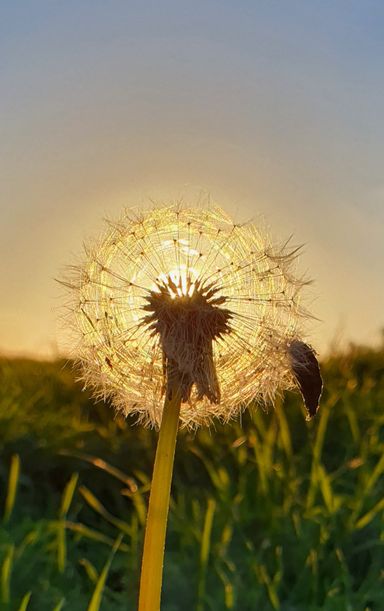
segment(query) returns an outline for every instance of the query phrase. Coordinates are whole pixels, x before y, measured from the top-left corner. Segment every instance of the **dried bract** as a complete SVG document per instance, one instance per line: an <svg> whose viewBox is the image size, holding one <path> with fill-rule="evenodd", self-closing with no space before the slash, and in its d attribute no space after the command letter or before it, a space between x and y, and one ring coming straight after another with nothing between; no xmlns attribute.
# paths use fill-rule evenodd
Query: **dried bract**
<svg viewBox="0 0 384 611"><path fill-rule="evenodd" d="M182 402L190 400L193 385L196 385L197 401L207 397L211 403L220 403L220 390L215 369L213 354L213 340L217 340L230 331L229 321L232 316L230 311L219 307L227 301L224 296L216 296L218 289L211 284L205 286L198 281L192 282L190 276L186 276L184 287L180 277L177 284L170 278L157 284L156 289L152 291L146 299L148 303L143 309L152 312L143 319L153 334L159 334L163 355L165 377L167 381L168 391L175 386L181 387Z"/></svg>
<svg viewBox="0 0 384 611"><path fill-rule="evenodd" d="M323 388L323 383L318 362L315 351L308 345L299 340L293 340L288 347L288 351L291 361L291 367L304 401L308 413L307 420L315 416L319 407L319 403Z"/></svg>

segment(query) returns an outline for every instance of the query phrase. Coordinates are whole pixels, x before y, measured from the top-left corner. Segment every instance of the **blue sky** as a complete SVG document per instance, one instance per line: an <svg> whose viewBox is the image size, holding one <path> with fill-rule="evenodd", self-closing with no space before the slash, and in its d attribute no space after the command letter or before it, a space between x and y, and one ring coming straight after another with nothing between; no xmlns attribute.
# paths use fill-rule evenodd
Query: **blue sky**
<svg viewBox="0 0 384 611"><path fill-rule="evenodd" d="M300 265L316 281L311 290L313 312L323 321L313 329L313 343L325 349L336 335L356 341L375 341L384 322L383 310L384 208L383 146L384 138L384 6L382 2L330 1L163 2L64 2L52 1L3 2L0 9L0 158L0 257L0 281L4 291L0 309L0 351L50 353L56 347L59 292L53 280L81 248L82 239L100 229L102 216L118 216L122 207L144 203L147 197L168 199L206 189L219 204L240 219L263 217L278 240L293 233L296 242L306 244Z"/></svg>

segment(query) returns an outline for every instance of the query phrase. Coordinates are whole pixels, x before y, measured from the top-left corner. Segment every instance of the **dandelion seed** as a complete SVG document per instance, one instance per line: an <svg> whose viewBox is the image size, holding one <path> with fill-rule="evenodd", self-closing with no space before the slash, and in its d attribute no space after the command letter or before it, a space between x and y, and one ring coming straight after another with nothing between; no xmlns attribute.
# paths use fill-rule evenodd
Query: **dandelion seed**
<svg viewBox="0 0 384 611"><path fill-rule="evenodd" d="M159 427L162 414L162 398L177 377L182 387L181 425L194 428L218 418L225 422L234 417L252 401L270 403L278 392L298 385L288 347L301 338L303 323L309 314L300 306L300 293L305 281L295 276L293 266L298 253L296 248L272 246L269 238L252 224L237 225L219 208L202 209L168 205L140 214L127 213L116 223L109 223L107 231L98 242L87 246L85 262L73 270L66 282L72 289L72 321L78 340L75 350L82 367L84 380L99 396L111 397L116 408L125 414L136 413L143 424Z"/></svg>

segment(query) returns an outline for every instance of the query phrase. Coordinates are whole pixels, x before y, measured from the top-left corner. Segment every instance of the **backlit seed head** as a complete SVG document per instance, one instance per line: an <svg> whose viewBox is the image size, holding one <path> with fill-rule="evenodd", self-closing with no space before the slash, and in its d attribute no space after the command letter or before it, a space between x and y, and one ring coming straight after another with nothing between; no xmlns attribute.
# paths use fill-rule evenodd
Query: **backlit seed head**
<svg viewBox="0 0 384 611"><path fill-rule="evenodd" d="M272 246L268 237L253 224L237 225L219 208L210 206L206 209L175 204L155 208L142 214L127 211L117 223L108 223L108 229L100 239L86 247L84 263L71 269L65 282L71 293L69 307L72 326L77 342L73 350L82 366L82 378L101 396L111 398L116 408L125 414L136 413L143 423L158 426L161 420L163 397L177 383L182 389L181 425L192 427L207 424L215 417L225 421L234 417L252 401L264 403L272 401L276 393L295 385L288 347L302 335L301 324L308 315L300 305L299 295L305 281L295 276L293 265L299 249Z"/></svg>

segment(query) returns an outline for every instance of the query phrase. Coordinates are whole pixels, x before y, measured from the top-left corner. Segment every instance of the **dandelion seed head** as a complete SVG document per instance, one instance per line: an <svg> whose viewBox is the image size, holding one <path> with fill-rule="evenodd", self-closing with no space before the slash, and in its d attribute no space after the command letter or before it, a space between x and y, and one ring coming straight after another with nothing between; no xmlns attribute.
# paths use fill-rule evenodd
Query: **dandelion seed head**
<svg viewBox="0 0 384 611"><path fill-rule="evenodd" d="M293 273L297 250L285 245L274 248L266 234L251 223L237 224L220 208L211 205L207 209L173 204L155 208L143 213L125 212L118 222L109 222L104 236L86 247L83 263L71 269L65 282L70 291L70 319L76 341L73 350L82 367L82 377L98 396L111 398L116 408L124 414L135 413L143 424L157 426L161 423L163 396L175 379L182 387L181 425L193 428L217 418L228 422L251 402L270 403L278 392L295 385L287 347L297 338L301 338L303 322L309 316L300 303L301 290L306 282Z"/></svg>

